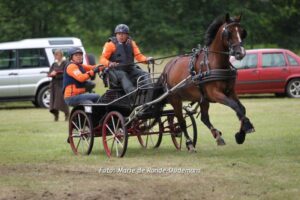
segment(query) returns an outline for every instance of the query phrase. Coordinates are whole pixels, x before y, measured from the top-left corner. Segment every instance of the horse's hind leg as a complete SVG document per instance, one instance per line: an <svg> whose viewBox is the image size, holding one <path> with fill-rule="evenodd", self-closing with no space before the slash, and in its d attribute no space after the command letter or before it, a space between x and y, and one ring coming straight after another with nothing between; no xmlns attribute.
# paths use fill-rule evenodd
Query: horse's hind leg
<svg viewBox="0 0 300 200"><path fill-rule="evenodd" d="M216 139L217 145L224 145L226 144L223 138L222 137L222 133L212 125L210 121L208 112L209 108L209 102L205 100L204 101L200 103L201 120L210 130L214 138Z"/></svg>
<svg viewBox="0 0 300 200"><path fill-rule="evenodd" d="M193 143L188 134L186 126L186 122L184 118L183 119L182 106L182 101L178 99L180 98L172 97L174 98L170 98L169 101L173 107L174 109L174 113L177 118L179 124L181 129L183 132L186 139L186 145L190 153L191 152L195 152L195 147L194 149Z"/></svg>

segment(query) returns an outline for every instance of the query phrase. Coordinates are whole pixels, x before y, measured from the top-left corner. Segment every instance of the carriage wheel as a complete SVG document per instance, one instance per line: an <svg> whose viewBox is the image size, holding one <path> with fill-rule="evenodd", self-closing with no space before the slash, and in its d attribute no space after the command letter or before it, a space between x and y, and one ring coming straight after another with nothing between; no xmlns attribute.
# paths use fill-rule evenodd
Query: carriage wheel
<svg viewBox="0 0 300 200"><path fill-rule="evenodd" d="M128 139L128 135L124 120L124 118L119 112L113 111L107 114L103 122L102 132L102 136L103 144L105 150L108 157L114 156L119 157L123 157L125 154L127 149Z"/></svg>
<svg viewBox="0 0 300 200"><path fill-rule="evenodd" d="M150 134L141 135L137 135L138 140L142 147L145 148L157 148L160 146L162 139L162 127L160 118L159 121L155 124L152 126L154 119L147 119L143 124L144 127L150 127L148 128L144 131Z"/></svg>
<svg viewBox="0 0 300 200"><path fill-rule="evenodd" d="M91 153L93 146L94 136L92 132L93 128L93 126L90 118L84 111L80 110L76 110L71 116L69 122L69 138L68 140L73 151L76 155L80 154L84 154L88 155Z"/></svg>
<svg viewBox="0 0 300 200"><path fill-rule="evenodd" d="M168 117L170 117L169 123L173 126L173 129L171 131L171 137L174 145L176 149L181 150L182 146L183 139L185 139L184 134L180 127L176 117L173 115ZM186 111L184 114L184 118L186 121L186 123L187 131L193 143L193 146L196 147L197 139L197 129L196 122L194 117L191 113Z"/></svg>

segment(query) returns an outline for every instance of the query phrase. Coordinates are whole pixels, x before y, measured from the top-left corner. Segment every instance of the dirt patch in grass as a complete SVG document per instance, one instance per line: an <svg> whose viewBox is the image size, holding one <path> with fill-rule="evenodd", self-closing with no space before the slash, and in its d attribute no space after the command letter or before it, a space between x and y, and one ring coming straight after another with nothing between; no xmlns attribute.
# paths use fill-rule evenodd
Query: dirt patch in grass
<svg viewBox="0 0 300 200"><path fill-rule="evenodd" d="M39 164L35 165L6 166L4 165L0 166L1 174L5 174L2 178L6 178L7 182L1 186L0 193L0 199L155 199L220 199L224 195L219 184L223 184L221 180L217 180L213 177L209 177L205 176L200 173L194 174L147 174L143 173L139 174L129 174L113 173L111 174L99 173L99 166L77 166L50 164Z"/></svg>

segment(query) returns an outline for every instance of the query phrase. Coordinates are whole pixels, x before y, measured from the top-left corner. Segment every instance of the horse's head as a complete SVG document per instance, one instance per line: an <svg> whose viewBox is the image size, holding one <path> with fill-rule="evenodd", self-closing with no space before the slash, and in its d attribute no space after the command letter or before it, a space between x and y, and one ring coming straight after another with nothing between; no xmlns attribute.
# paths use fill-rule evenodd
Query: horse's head
<svg viewBox="0 0 300 200"><path fill-rule="evenodd" d="M243 46L243 40L246 38L247 34L246 30L242 28L240 24L241 16L241 15L237 17L233 18L230 18L229 14L227 13L225 17L225 22L222 26L222 37L223 45L227 48L229 49L230 55L234 56L237 60L241 60L246 54L245 50Z"/></svg>

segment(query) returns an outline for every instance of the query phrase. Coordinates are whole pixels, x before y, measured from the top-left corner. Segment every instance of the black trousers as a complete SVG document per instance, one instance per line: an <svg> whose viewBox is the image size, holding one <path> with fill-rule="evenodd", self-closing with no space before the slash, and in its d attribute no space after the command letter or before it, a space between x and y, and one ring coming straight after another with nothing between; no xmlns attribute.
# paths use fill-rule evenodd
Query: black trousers
<svg viewBox="0 0 300 200"><path fill-rule="evenodd" d="M127 67L126 70L115 68L110 69L110 72L112 72L117 80L117 82L119 82L126 93L129 93L135 89L137 85L137 81L140 76L144 76L145 79L149 78L149 76L146 76L148 73L139 68L135 66L129 66L131 67Z"/></svg>

